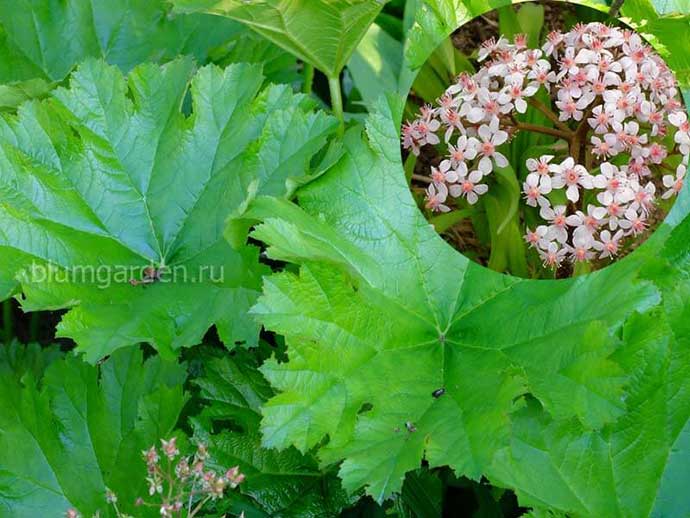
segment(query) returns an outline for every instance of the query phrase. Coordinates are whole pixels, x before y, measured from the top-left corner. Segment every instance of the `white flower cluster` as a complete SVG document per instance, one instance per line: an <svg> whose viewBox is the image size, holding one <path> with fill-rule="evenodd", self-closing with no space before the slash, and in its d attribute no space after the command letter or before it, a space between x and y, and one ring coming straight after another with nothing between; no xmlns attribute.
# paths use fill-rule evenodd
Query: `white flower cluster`
<svg viewBox="0 0 690 518"><path fill-rule="evenodd" d="M647 228L649 216L656 203L657 189L654 180L665 188L661 198L668 198L681 191L690 153L690 125L679 98L674 76L665 63L636 33L599 23L579 24L567 33L551 32L541 50L527 48L525 36L518 35L512 44L503 38L484 42L477 57L484 64L475 75L461 74L434 106L424 106L418 119L403 125L402 145L418 155L422 146L445 144L448 156L432 170L426 198L427 209L444 212L452 210L447 204L448 198L464 198L471 206L490 188L488 177L496 167L507 167L509 161L497 149L519 131L536 131L567 141L569 153L560 158L549 154L528 161L523 190L527 205L537 207L544 224L526 232L525 240L538 250L546 266L557 268L566 258L572 262L616 256L624 236L637 236ZM528 106L548 116L553 126L538 126L519 121L514 113L526 113ZM542 89L548 91L552 106L548 106L533 97ZM554 192L563 189L568 204L553 205Z"/></svg>

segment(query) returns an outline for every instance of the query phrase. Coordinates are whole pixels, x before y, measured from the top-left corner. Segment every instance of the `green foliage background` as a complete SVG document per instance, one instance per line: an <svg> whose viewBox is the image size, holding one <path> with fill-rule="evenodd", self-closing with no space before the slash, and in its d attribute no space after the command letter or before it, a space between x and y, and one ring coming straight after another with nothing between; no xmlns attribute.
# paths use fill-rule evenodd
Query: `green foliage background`
<svg viewBox="0 0 690 518"><path fill-rule="evenodd" d="M140 450L166 436L207 442L218 466L239 465L248 478L236 495L208 510L208 516L337 516L347 507L352 515L440 516L444 488L465 483L485 497L488 484L512 490L532 516L690 517L690 265L690 193L685 189L665 222L639 250L605 270L567 281L530 281L493 273L468 260L442 240L417 209L405 177L397 139L407 91L425 72L424 64L457 26L507 2L444 0L409 0L397 25L380 2L358 0L296 1L174 0L174 13L167 3L23 0L21 9L0 3L0 105L5 113L0 120L0 295L17 297L26 311L68 309L57 330L75 342L79 357L53 346L6 344L0 353L0 517L60 516L68 506L109 517L103 498L106 485L120 495L127 511L143 489ZM223 283L99 287L92 283L34 283L24 268L35 261L67 271L79 264L132 265L192 263L225 265L230 275ZM690 85L690 6L684 3L626 0L620 15L646 35L672 66L686 94ZM327 86L318 92L306 80L313 66L324 74ZM216 346L195 347L212 325L219 332ZM498 514L500 497L487 496L487 508ZM274 272L258 259L263 246ZM585 4L606 11L607 4L590 1Z"/></svg>

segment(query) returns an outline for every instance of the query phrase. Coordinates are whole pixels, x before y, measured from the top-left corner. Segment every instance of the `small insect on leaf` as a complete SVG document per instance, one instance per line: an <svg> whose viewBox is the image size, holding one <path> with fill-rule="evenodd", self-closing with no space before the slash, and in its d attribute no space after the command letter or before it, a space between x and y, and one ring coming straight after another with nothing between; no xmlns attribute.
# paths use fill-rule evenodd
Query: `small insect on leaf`
<svg viewBox="0 0 690 518"><path fill-rule="evenodd" d="M417 429L415 425L412 422L408 421L405 424L405 426L408 431L408 432L413 433L417 431Z"/></svg>
<svg viewBox="0 0 690 518"><path fill-rule="evenodd" d="M161 273L161 271L152 266L150 266L144 269L144 279L149 279L154 281L156 280L160 280Z"/></svg>
<svg viewBox="0 0 690 518"><path fill-rule="evenodd" d="M432 392L432 396L437 399L438 398L442 396L445 392L445 388L442 387Z"/></svg>
<svg viewBox="0 0 690 518"><path fill-rule="evenodd" d="M156 282L160 280L162 272L158 269L152 266L147 266L143 271L143 278L140 280L132 279L129 281L132 286L151 284Z"/></svg>

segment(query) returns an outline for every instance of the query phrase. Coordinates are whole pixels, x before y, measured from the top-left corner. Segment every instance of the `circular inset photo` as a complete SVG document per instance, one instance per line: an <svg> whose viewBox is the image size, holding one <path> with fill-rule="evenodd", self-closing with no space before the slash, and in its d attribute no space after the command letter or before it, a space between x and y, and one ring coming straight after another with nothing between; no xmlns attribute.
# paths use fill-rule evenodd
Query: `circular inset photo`
<svg viewBox="0 0 690 518"><path fill-rule="evenodd" d="M556 2L544 4L526 3L500 9L464 25L437 49L421 70L408 97L405 121L401 129L401 146L412 191L425 214L443 238L469 258L492 269L522 277L552 279L585 274L604 267L634 251L663 220L683 185L690 152L690 126L674 74L642 35L597 10Z"/></svg>

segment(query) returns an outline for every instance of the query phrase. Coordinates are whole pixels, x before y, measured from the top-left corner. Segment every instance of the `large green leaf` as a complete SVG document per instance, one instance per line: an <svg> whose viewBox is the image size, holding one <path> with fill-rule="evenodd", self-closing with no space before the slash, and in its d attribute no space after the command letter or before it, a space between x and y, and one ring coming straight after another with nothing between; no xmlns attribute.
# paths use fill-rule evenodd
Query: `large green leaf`
<svg viewBox="0 0 690 518"><path fill-rule="evenodd" d="M239 351L234 357L204 358L203 365L204 374L192 381L200 388L200 396L206 405L200 415L193 420L196 438L209 445L209 450L214 461L221 466L239 466L248 479L239 487L243 498L231 501L233 516L244 510L246 517L297 518L329 518L337 515L342 508L353 503L347 496L334 472L322 472L311 455L303 455L293 448L280 452L263 448L259 429L261 404L273 395L273 391L257 369L259 363L247 352ZM225 427L215 434L214 429L219 425Z"/></svg>
<svg viewBox="0 0 690 518"><path fill-rule="evenodd" d="M348 70L352 77L355 85L366 103L370 104L377 100L383 94L397 91L400 70L402 65L403 49L402 43L396 40L386 32L377 24L372 24L353 54L348 64Z"/></svg>
<svg viewBox="0 0 690 518"><path fill-rule="evenodd" d="M498 454L492 471L496 482L518 488L522 503L539 507L552 507L576 516L639 517L682 517L690 515L690 503L685 489L690 479L690 308L687 304L690 293L690 255L687 244L690 233L690 219L686 219L665 241L660 236L633 260L647 263L644 274L661 288L664 304L643 315L637 315L628 322L623 332L625 347L616 353L616 360L633 374L625 397L628 411L615 424L584 433L573 422L554 422L535 404L531 404L518 414L510 446Z"/></svg>
<svg viewBox="0 0 690 518"><path fill-rule="evenodd" d="M7 83L0 86L0 110L13 110L26 99L43 97L81 62L88 58L101 58L127 72L140 63L150 61L167 62L182 54L192 55L201 63L211 60L228 64L234 62L265 62L264 75L273 82L290 82L296 79L296 61L294 57L248 29L239 22L205 14L172 14L168 0L71 0L67 2L52 0L23 0L19 2L0 0L0 83Z"/></svg>
<svg viewBox="0 0 690 518"><path fill-rule="evenodd" d="M280 393L264 406L263 433L266 446L283 448L293 444L304 452L330 437L319 453L324 462L344 461L339 472L349 491L366 485L368 493L380 500L399 489L405 473L418 467L423 457L433 466L450 465L457 473L476 478L489 471L495 452L509 445L515 418L530 398L540 402L548 416L558 422L572 422L580 434L618 420L625 410L623 395L624 370L610 358L622 344L620 333L630 316L658 304L660 295L652 283L641 278L639 265L631 260L582 279L555 282L523 280L489 272L451 249L424 219L412 199L400 163L396 118L384 105L369 120L368 139L353 131L347 137L345 158L324 177L301 192L301 208L284 201L264 197L256 200L244 216L263 221L252 235L268 244L268 256L301 264L299 274L283 273L266 278L264 293L253 311L268 328L287 336L289 362L266 361L261 371ZM400 113L398 100L392 112Z"/></svg>
<svg viewBox="0 0 690 518"><path fill-rule="evenodd" d="M461 257L438 238L418 212L406 186L398 152L399 103L371 114L367 140L354 132L347 136L347 156L324 178L300 192L301 208L270 198L257 198L245 216L262 222L253 235L267 243L269 256L301 265L299 272L269 276L254 312L266 326L287 336L289 362L267 361L261 370L279 393L263 407L264 444L277 447L319 448L323 462L343 461L340 473L348 490L364 486L378 500L399 489L404 473L417 468L424 457L431 466L448 464L459 473L475 478L484 475L517 491L523 504L536 506L535 515L604 516L684 516L689 512L683 488L689 481L688 419L690 412L687 341L688 240L688 193L682 194L667 223L655 239L623 261L589 276L567 281L526 281L493 274ZM447 1L421 8L416 24L420 66L439 40L455 28L447 13L459 20L488 8ZM414 58L413 39L406 57Z"/></svg>
<svg viewBox="0 0 690 518"><path fill-rule="evenodd" d="M293 55L269 41L239 22L229 21L235 25L235 30L227 41L210 54L210 59L219 66L226 66L232 63L254 63L261 64L263 72L267 80L273 83L285 83L297 86L305 78L299 73L297 60Z"/></svg>
<svg viewBox="0 0 690 518"><path fill-rule="evenodd" d="M19 105L28 100L33 99L40 99L48 96L49 92L53 89L54 84L41 79L32 79L29 80L0 85L0 111L14 111Z"/></svg>
<svg viewBox="0 0 690 518"><path fill-rule="evenodd" d="M181 386L186 376L184 366L164 362L158 356L143 362L141 350L130 348L116 353L100 367L91 367L75 357L55 361L48 367L40 383L30 374L23 376L23 384L11 373L5 372L4 359L0 365L0 515L4 518L62 518L69 507L77 508L88 516L100 509L103 517L110 516L105 498L105 488L109 487L118 495L120 509L133 514L135 498L146 495L145 468L140 451L172 433L186 399ZM158 516L157 510L137 509L137 516Z"/></svg>
<svg viewBox="0 0 690 518"><path fill-rule="evenodd" d="M15 341L0 348L0 376L13 376L20 380L25 374L29 373L36 379L40 379L44 371L53 361L62 357L62 354L57 346L42 347L36 343L25 345Z"/></svg>
<svg viewBox="0 0 690 518"><path fill-rule="evenodd" d="M173 4L178 11L186 13L203 12L225 16L243 22L268 39L286 49L304 61L313 65L330 77L337 77L357 45L381 9L384 2L379 0L265 0L254 2L248 2L241 0L173 0Z"/></svg>
<svg viewBox="0 0 690 518"><path fill-rule="evenodd" d="M51 100L22 105L17 116L7 115L0 119L0 287L18 274L24 295L22 303L26 310L72 308L59 324L59 335L74 338L90 362L97 360L121 346L148 341L169 357L180 347L197 344L211 325L216 325L225 344L256 343L258 328L245 314L255 299L265 267L258 265L258 249L245 245L233 250L222 237L225 219L246 201L251 193L285 195L287 180L297 181L310 171L310 162L338 124L323 112L311 112L312 103L286 86L262 87L264 79L259 65L233 65L224 70L209 65L195 74L192 60L180 59L164 66L144 65L135 68L126 80L117 69L95 60L84 63L72 77L70 88L57 90ZM142 267L167 268L168 277L150 284L130 285L142 280ZM180 110L191 80L192 116L186 117Z"/></svg>
<svg viewBox="0 0 690 518"><path fill-rule="evenodd" d="M204 62L210 50L222 43L237 30L236 23L207 15L171 15L168 0L0 0L0 82L4 83L39 78L57 82L67 76L75 65L87 58L101 58L127 72L137 64L148 60L163 61L171 60L181 54L189 54Z"/></svg>

